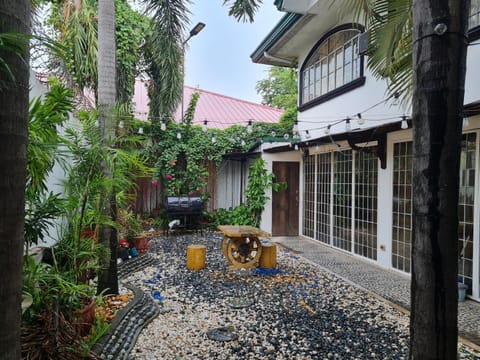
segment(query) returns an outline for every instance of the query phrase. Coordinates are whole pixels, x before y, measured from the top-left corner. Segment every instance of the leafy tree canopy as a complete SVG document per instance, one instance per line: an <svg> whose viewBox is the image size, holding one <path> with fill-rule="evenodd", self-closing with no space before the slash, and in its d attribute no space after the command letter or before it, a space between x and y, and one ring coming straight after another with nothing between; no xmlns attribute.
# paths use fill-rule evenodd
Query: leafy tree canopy
<svg viewBox="0 0 480 360"><path fill-rule="evenodd" d="M274 66L269 68L267 77L257 82L256 86L256 90L262 97L262 104L277 108L287 109L296 107L298 95L297 80L297 73L296 69Z"/></svg>

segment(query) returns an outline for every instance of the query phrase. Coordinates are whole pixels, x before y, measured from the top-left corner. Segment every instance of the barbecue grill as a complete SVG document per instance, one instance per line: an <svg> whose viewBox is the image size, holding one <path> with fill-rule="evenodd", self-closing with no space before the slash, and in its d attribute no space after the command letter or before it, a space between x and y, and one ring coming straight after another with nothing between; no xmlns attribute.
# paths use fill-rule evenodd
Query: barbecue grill
<svg viewBox="0 0 480 360"><path fill-rule="evenodd" d="M176 219L180 220L180 227L187 229L197 229L201 218L203 214L203 203L200 197L196 196L167 196L165 203L165 210L168 221L169 222ZM167 235L169 230L167 226Z"/></svg>

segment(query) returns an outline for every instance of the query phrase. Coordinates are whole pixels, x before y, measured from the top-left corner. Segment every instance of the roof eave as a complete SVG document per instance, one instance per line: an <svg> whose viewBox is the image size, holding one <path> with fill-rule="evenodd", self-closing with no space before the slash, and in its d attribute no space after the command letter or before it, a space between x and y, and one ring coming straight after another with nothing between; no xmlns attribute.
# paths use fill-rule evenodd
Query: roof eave
<svg viewBox="0 0 480 360"><path fill-rule="evenodd" d="M250 56L254 63L259 63L271 65L289 66L280 60L277 62L274 60L265 58L264 54L269 52L270 49L276 44L278 40L288 32L292 27L302 16L301 14L291 13L286 13L280 20L277 24L263 40ZM279 2L281 6L281 0L277 0L275 4L276 6ZM293 62L290 66L294 66Z"/></svg>

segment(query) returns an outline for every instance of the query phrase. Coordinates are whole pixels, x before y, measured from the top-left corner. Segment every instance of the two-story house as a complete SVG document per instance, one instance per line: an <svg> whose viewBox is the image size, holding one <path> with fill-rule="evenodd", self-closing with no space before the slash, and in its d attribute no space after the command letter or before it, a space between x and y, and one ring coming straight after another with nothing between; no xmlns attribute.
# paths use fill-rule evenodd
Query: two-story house
<svg viewBox="0 0 480 360"><path fill-rule="evenodd" d="M275 6L286 14L264 39L251 56L254 62L263 64L296 67L299 73L298 130L301 142L298 147L285 144L264 144L262 150L270 169L275 172L280 180L287 179L292 186L286 195L273 193L263 217L262 227L276 235L302 235L388 268L409 274L411 270L412 203L412 134L408 110L396 103L395 97L387 95L387 82L374 78L366 66L364 26L353 21L353 17L342 11L342 1L300 0L275 0ZM480 40L480 0L472 0L471 7L465 98L465 115L461 158L459 214L459 277L468 287L468 293L473 299L480 300L480 84L480 46L474 46Z"/></svg>

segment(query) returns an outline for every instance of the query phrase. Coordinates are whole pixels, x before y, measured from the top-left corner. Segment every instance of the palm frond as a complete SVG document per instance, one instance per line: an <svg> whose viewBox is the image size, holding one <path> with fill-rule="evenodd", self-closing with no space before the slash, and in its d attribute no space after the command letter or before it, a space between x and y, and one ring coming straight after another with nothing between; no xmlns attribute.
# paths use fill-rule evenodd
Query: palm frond
<svg viewBox="0 0 480 360"><path fill-rule="evenodd" d="M261 5L263 0L224 0L223 5L229 7L229 16L233 16L237 21L248 22L246 21L253 22L255 14Z"/></svg>

